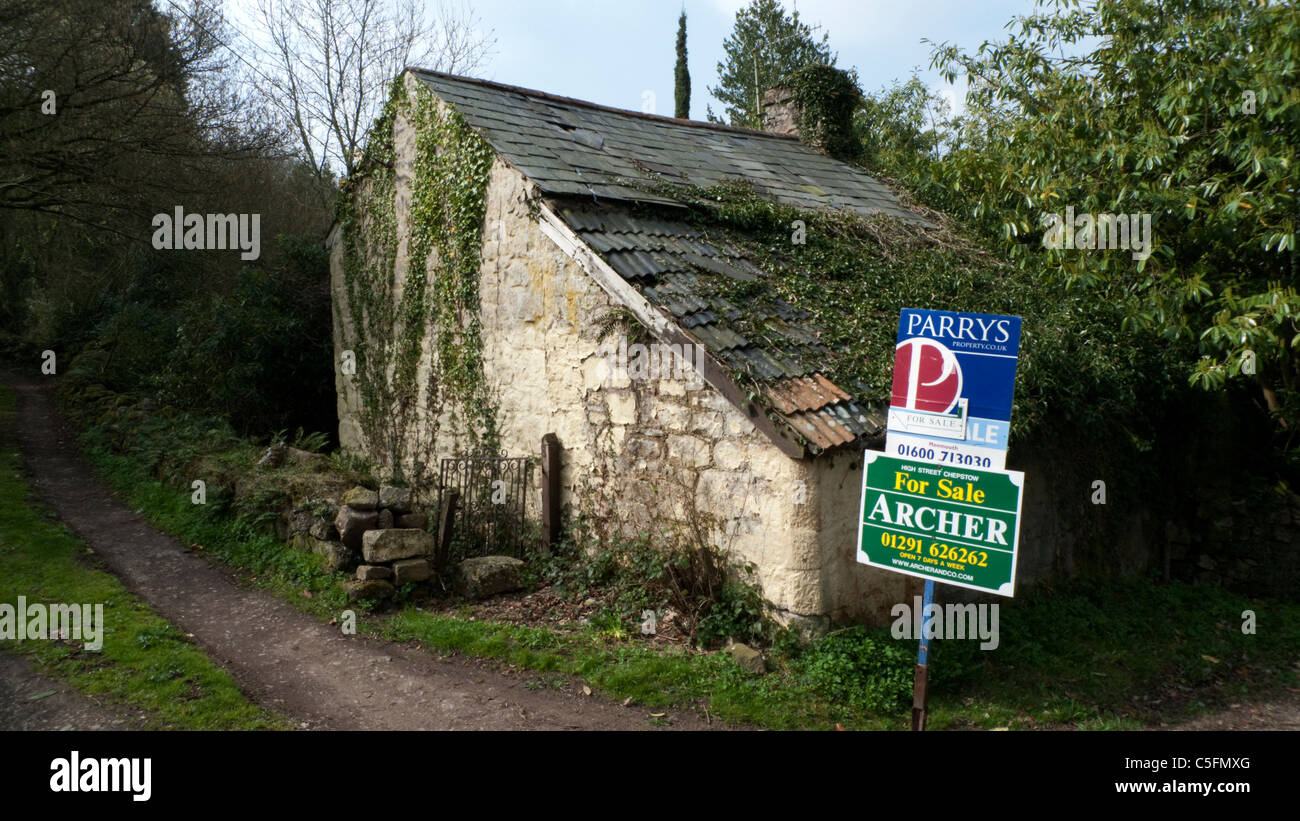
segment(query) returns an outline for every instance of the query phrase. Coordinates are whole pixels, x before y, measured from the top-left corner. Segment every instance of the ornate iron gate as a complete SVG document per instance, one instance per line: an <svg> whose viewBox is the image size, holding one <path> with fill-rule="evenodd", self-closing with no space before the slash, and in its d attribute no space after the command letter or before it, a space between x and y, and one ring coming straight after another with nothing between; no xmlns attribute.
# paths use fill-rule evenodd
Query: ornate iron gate
<svg viewBox="0 0 1300 821"><path fill-rule="evenodd" d="M441 459L439 479L439 511L443 510L454 490L458 498L451 544L445 547L444 562L455 562L465 558L488 555L506 555L522 558L529 530L526 514L527 485L534 459L526 457L502 457L488 454L479 456Z"/></svg>

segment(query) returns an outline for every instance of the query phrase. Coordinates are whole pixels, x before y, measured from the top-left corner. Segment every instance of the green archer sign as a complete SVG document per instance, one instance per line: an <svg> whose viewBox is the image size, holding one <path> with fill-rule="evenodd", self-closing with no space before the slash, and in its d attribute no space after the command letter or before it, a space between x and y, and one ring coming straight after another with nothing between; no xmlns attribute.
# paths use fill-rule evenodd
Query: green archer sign
<svg viewBox="0 0 1300 821"><path fill-rule="evenodd" d="M866 450L857 558L860 563L958 586L1013 596L1023 473L1012 471L991 471L894 458Z"/></svg>

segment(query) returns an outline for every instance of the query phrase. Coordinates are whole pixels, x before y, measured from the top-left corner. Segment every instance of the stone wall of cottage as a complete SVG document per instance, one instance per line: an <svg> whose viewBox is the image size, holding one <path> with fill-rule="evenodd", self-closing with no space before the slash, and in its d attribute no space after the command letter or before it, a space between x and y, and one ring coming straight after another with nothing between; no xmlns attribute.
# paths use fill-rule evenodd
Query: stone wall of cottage
<svg viewBox="0 0 1300 821"><path fill-rule="evenodd" d="M911 591L922 583L907 576L862 565L856 561L859 516L861 511L862 461L858 452L824 454L812 461L812 473L815 478L816 494L808 497L814 504L800 512L807 517L812 536L817 539L820 576L823 581L827 617L834 623L856 622L883 623L894 605L901 602L910 602Z"/></svg>
<svg viewBox="0 0 1300 821"><path fill-rule="evenodd" d="M622 324L600 339L600 329L614 307L606 292L542 232L529 209L531 182L498 158L491 170L487 192L480 288L486 377L496 391L503 451L508 456L539 456L542 435L555 432L563 448L561 483L567 520L581 519L601 538L648 536L658 544L707 542L726 550L735 563L753 565L755 580L784 617L824 626L832 615L837 619L883 618L904 585L898 576L855 566L851 549L859 484L848 472L852 460L793 460L783 454L734 406L688 371L675 371L665 362L649 379L620 368L617 345L655 342L635 338L638 329ZM418 383L422 397L407 452L419 452L417 439L432 440L431 459L464 453L448 417L423 409L436 355L432 328L424 340ZM400 116L395 123L398 246L395 281L398 294L406 282L414 136L410 124ZM366 444L357 422L360 398L352 377L337 371L341 445L345 450L365 452ZM334 246L332 272L336 306L336 354L355 346L343 291L341 246ZM530 480L529 509L535 516L540 508L539 475Z"/></svg>
<svg viewBox="0 0 1300 821"><path fill-rule="evenodd" d="M345 452L367 452L367 444L360 425L361 393L354 375L347 374L342 367L345 352L355 352L359 346L353 332L352 309L346 297L343 268L343 242L336 230L330 256L331 285L334 315L333 332L335 352L335 374L340 446ZM415 130L408 118L399 115L394 122L395 217L397 244L394 266L394 290L391 296L395 304L399 301L408 278L409 261L411 184L414 174ZM417 378L419 400L414 411L419 423L412 427L425 429L430 427L428 394L429 380L434 353L433 336L431 332L425 334L422 344L421 366ZM417 81L408 74L406 81L408 94L415 95ZM431 254L426 266L431 272L436 262L435 255Z"/></svg>
<svg viewBox="0 0 1300 821"><path fill-rule="evenodd" d="M645 533L657 544L706 542L726 550L735 562L752 564L765 596L790 618L821 618L829 613L822 577L823 567L815 524L801 512L812 505L795 503L797 483L810 484L812 464L787 458L730 403L660 348L654 373L643 375L625 365L640 352L633 345L655 343L623 323L601 338L614 304L598 284L543 233L527 208L528 180L499 161L490 178L480 289L487 379L499 387L503 448L510 455L538 454L542 435L553 431L563 447L561 482L566 515L571 522L580 517L602 539L633 538Z"/></svg>

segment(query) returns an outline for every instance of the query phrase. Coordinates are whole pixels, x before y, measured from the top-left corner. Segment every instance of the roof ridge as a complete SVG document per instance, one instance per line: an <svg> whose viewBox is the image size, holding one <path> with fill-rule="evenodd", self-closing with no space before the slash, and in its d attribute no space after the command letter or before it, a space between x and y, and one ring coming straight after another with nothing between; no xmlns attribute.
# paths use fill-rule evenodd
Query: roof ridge
<svg viewBox="0 0 1300 821"><path fill-rule="evenodd" d="M763 137L790 142L799 142L799 137L792 135L787 135L756 129L647 113L604 105L585 100L550 93L538 90L483 79L437 71L416 66L406 66L408 71L519 93L542 99L664 123L716 131Z"/></svg>

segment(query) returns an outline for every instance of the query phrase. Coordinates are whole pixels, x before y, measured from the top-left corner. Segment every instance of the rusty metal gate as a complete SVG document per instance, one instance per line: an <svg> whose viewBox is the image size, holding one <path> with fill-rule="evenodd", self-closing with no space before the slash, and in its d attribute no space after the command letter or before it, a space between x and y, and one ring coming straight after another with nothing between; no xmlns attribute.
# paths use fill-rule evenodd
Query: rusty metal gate
<svg viewBox="0 0 1300 821"><path fill-rule="evenodd" d="M441 459L439 478L439 512L455 494L455 520L450 544L443 548L442 562L455 562L465 558L488 555L505 555L522 558L530 530L526 515L528 477L536 460L528 457L508 457L487 454L479 456Z"/></svg>

